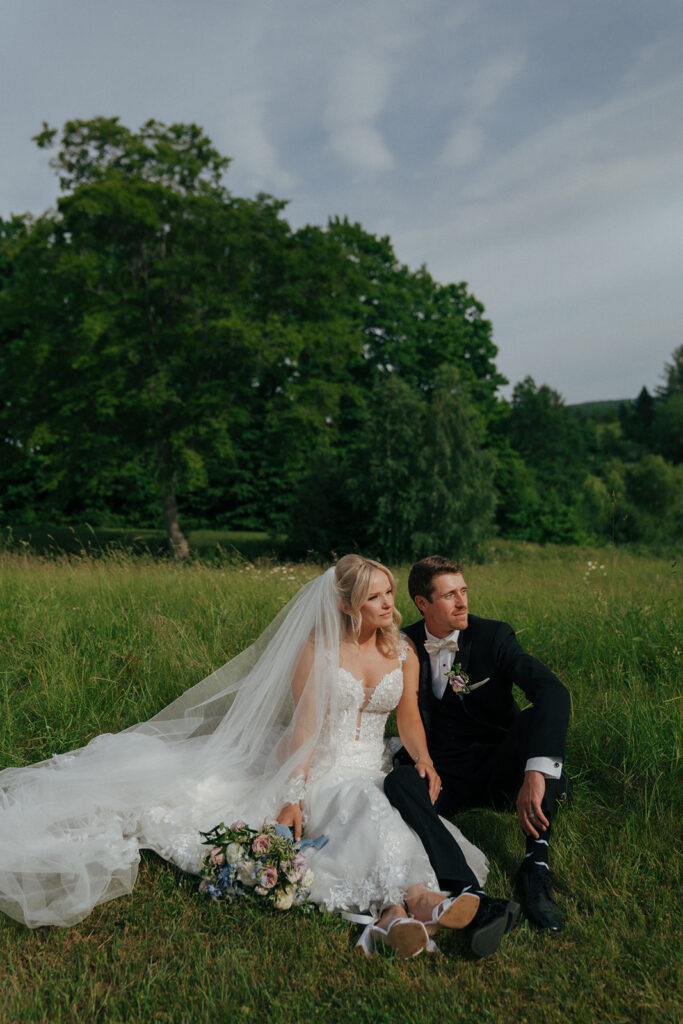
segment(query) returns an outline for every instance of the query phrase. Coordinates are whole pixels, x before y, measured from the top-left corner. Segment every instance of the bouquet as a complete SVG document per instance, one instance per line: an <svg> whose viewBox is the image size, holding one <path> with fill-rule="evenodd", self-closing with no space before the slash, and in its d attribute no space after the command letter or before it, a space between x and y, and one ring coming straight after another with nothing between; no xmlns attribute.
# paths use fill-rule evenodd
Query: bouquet
<svg viewBox="0 0 683 1024"><path fill-rule="evenodd" d="M211 847L202 862L200 891L214 900L229 903L239 896L252 894L267 901L277 910L286 910L295 905L301 906L307 903L314 875L307 864L299 842L294 841L291 831L286 825L266 824L259 830L254 830L241 821L236 821L228 828L222 823L209 831L200 833L204 838L203 843Z"/></svg>

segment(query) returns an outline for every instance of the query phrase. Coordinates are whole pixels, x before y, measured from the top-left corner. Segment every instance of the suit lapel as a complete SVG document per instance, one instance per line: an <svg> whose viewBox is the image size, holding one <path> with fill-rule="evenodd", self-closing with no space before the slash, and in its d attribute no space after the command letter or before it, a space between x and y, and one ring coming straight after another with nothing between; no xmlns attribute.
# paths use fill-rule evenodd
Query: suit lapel
<svg viewBox="0 0 683 1024"><path fill-rule="evenodd" d="M467 672L469 664L471 652L471 629L469 628L460 632L458 640L458 651L455 657L455 663L460 663L464 671Z"/></svg>

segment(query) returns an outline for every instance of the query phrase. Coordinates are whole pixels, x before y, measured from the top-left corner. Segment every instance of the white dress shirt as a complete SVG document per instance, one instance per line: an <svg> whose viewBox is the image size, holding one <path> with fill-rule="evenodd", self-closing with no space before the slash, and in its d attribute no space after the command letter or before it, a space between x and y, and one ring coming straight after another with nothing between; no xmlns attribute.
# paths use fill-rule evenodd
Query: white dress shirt
<svg viewBox="0 0 683 1024"><path fill-rule="evenodd" d="M454 663L458 658L458 652L444 648L430 656L430 662L433 694L438 699L442 699L448 684L447 674L452 668ZM524 771L539 771L547 778L559 778L562 772L563 762L560 758L540 757L534 757L527 760ZM426 639L438 642L441 639L445 639L457 642L460 632L457 628L447 638L437 638L425 627Z"/></svg>

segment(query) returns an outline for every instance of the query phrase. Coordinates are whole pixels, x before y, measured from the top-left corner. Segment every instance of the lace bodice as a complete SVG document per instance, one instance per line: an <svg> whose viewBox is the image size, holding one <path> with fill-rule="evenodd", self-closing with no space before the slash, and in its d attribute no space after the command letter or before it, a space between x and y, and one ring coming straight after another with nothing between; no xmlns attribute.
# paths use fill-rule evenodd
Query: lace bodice
<svg viewBox="0 0 683 1024"><path fill-rule="evenodd" d="M333 720L328 716L309 773L309 780L323 772L338 769L343 773L344 769L365 769L372 772L381 772L387 769L384 763L384 732L388 715L399 703L403 690L402 664L406 656L406 648L401 648L399 655L399 665L384 675L373 689L365 689L362 681L353 676L347 669L340 667L338 674L339 685L335 712Z"/></svg>

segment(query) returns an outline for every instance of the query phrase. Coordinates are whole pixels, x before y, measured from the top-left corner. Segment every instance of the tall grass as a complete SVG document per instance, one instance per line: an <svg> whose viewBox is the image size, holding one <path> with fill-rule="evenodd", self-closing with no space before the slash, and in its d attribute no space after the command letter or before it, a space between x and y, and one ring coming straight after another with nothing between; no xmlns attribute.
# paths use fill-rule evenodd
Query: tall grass
<svg viewBox="0 0 683 1024"><path fill-rule="evenodd" d="M676 564L611 552L561 551L509 545L494 546L488 563L468 569L472 612L513 622L523 646L552 667L571 689L573 709L567 763L575 782L574 805L558 814L552 862L567 929L558 936L539 935L525 924L505 940L496 956L479 964L467 959L460 936L439 937L443 955L405 963L384 955L363 963L351 954L356 929L336 917L267 914L247 903L227 909L203 902L193 882L153 856L145 854L135 894L101 907L75 929L30 931L0 918L0 1021L391 1021L672 1022L680 1017L679 902L681 711L679 685L683 642L680 571ZM301 584L320 570L308 565L179 566L123 555L49 560L0 553L0 764L24 764L83 744L99 732L118 730L150 715L249 643ZM487 851L492 862L489 892L509 894L523 845L513 816L473 810L457 818L464 831ZM399 606L409 622L414 617L406 591L407 569L399 566Z"/></svg>

